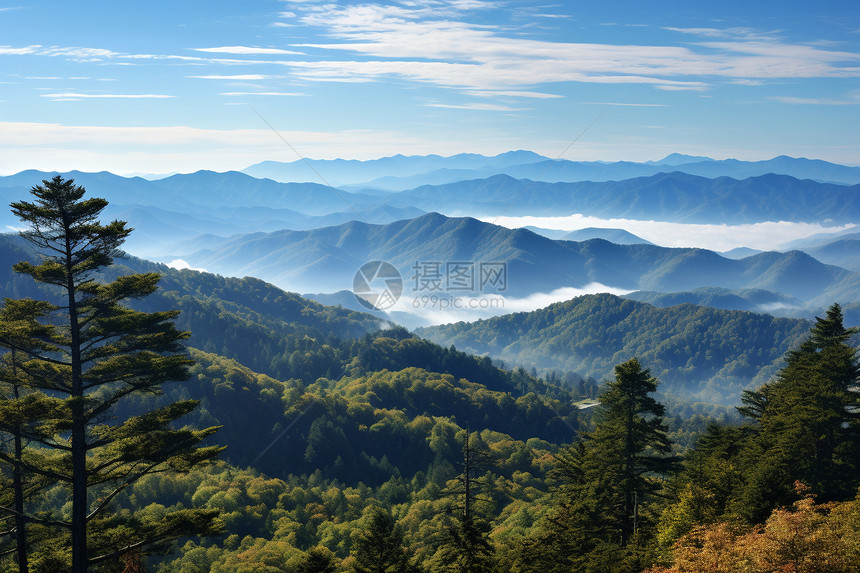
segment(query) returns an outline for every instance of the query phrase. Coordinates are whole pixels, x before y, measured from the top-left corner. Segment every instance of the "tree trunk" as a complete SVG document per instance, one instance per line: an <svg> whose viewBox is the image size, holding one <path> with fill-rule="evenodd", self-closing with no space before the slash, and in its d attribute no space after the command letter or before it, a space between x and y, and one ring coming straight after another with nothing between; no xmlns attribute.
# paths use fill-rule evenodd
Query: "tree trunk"
<svg viewBox="0 0 860 573"><path fill-rule="evenodd" d="M14 433L14 457L16 461L13 472L13 488L16 532L17 558L19 573L28 573L29 569L28 560L26 534L26 526L27 522L24 511L23 475L22 456L23 449L21 436L22 432L21 424L17 423ZM13 388L14 396L16 400L20 397L18 385L14 383ZM14 350L13 352L13 369L14 367Z"/></svg>
<svg viewBox="0 0 860 573"><path fill-rule="evenodd" d="M72 573L86 573L88 564L87 549L87 509L86 427L82 373L80 333L75 285L72 265L72 245L70 244L68 224L64 215L64 225L66 229L66 246L65 261L67 281L66 287L67 293L70 334L70 352L72 376L71 401L70 407L72 418L71 442L72 474L72 521L71 525L72 547Z"/></svg>

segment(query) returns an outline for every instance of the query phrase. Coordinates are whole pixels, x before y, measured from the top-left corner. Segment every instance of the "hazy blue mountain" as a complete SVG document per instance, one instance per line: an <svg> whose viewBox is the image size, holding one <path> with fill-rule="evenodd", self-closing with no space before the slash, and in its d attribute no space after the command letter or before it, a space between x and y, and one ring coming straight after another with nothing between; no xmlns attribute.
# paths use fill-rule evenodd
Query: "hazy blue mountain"
<svg viewBox="0 0 860 573"><path fill-rule="evenodd" d="M716 160L707 157L671 154L660 160L641 163L626 161L615 162L554 160L525 152L514 152L490 158L470 155L461 155L444 158L439 156L386 158L372 162L341 164L320 162L321 168L330 170L333 178L326 180L335 185L376 188L394 191L404 190L427 184L436 185L463 180L481 179L502 173L516 178L552 182L601 181L615 181L675 171L712 178L726 176L741 179L774 173L804 179L852 185L860 183L860 167L845 166L818 160L781 156L762 161ZM249 174L287 181L321 180L296 178L301 173L312 173L306 165L267 163L261 167L253 166L245 170ZM342 175L342 179L335 179L334 174ZM349 165L348 171L338 168ZM390 170L378 169L384 166Z"/></svg>
<svg viewBox="0 0 860 573"><path fill-rule="evenodd" d="M356 194L315 183L281 183L268 179L259 179L237 171L222 173L207 171L200 171L190 174L175 175L151 183L189 201L206 205L245 207L255 206L290 209L313 215L323 215L352 208L359 209L378 204L378 199L371 195Z"/></svg>
<svg viewBox="0 0 860 573"><path fill-rule="evenodd" d="M677 153L671 153L662 159L654 161L647 161L646 164L651 165L668 165L675 166L708 161L718 161L711 158L703 156L694 156Z"/></svg>
<svg viewBox="0 0 860 573"><path fill-rule="evenodd" d="M545 281L549 273L561 268L577 255L565 246L525 230L512 230L467 218L449 218L433 213L413 219L399 221L385 225L372 225L355 221L341 225L306 231L283 231L239 236L216 249L189 254L184 258L193 265L224 274L257 276L286 288L302 292L328 292L352 288L353 275L361 265L371 260L386 260L395 265L408 283L413 273L412 266L417 262L445 262L466 261L487 262L502 261L507 263L509 276L517 277L508 290L515 294L528 294L549 286ZM574 272L564 272L551 282L561 287L566 282L581 282Z"/></svg>
<svg viewBox="0 0 860 573"><path fill-rule="evenodd" d="M749 162L732 159L718 160L677 155L673 154L657 162L649 163L615 162L616 163L558 161L551 164L545 162L536 164L520 165L505 172L510 175L519 178L539 179L545 181L607 181L654 175L660 172L675 171L711 178L724 177L743 179L771 174L787 175L795 178L854 185L860 183L860 167L843 166L819 160L781 156L769 160Z"/></svg>
<svg viewBox="0 0 860 573"><path fill-rule="evenodd" d="M832 264L856 271L860 271L860 234L855 227L836 233L830 233L815 235L789 243L784 247L801 250L828 264Z"/></svg>
<svg viewBox="0 0 860 573"><path fill-rule="evenodd" d="M746 247L738 247L728 251L720 252L721 255L727 258L735 259L739 259L765 252L760 250Z"/></svg>
<svg viewBox="0 0 860 573"><path fill-rule="evenodd" d="M487 167L480 169L453 169L445 168L413 175L401 176L385 176L355 185L341 185L342 188L367 192L366 189L377 189L392 192L407 190L424 185L440 185L465 180L488 177L496 174L500 171L508 171L504 168Z"/></svg>
<svg viewBox="0 0 860 573"><path fill-rule="evenodd" d="M377 196L351 193L314 183L281 183L266 179L258 179L237 171L219 172L202 170L194 173L173 175L159 180L149 181L139 177L127 178L106 172L86 173L76 171L61 173L65 178L73 178L76 184L85 186L94 196L100 196L117 205L142 205L185 212L200 207L242 207L255 206L279 209L288 209L314 215L322 215L354 208L359 209L379 205ZM29 189L43 180L52 178L57 172L41 172L31 170L0 178L0 199L15 200L27 195Z"/></svg>
<svg viewBox="0 0 860 573"><path fill-rule="evenodd" d="M569 232L567 231L554 229L550 229L533 226L524 226L522 228L533 232L544 237L555 240L561 239L565 235Z"/></svg>
<svg viewBox="0 0 860 573"><path fill-rule="evenodd" d="M835 240L824 245L804 249L805 252L818 259L829 264L833 264L851 270L860 271L860 233Z"/></svg>
<svg viewBox="0 0 860 573"><path fill-rule="evenodd" d="M847 166L835 164L821 160L802 158L795 158L783 155L767 160L749 162L732 159L716 161L707 161L683 164L678 169L687 173L708 177L730 176L736 178L744 178L760 176L771 173L786 175L801 179L810 179L823 182L829 182L845 184L860 184L860 167Z"/></svg>
<svg viewBox="0 0 860 573"><path fill-rule="evenodd" d="M140 256L162 258L189 251L194 237L224 237L258 231L269 232L282 229L308 229L358 220L374 223L386 223L423 214L425 211L412 207L398 207L380 204L378 199L369 195L359 195L314 184L285 184L253 178L238 172L219 173L208 171L201 171L192 174L176 175L157 181L148 181L139 177L127 178L105 172L97 173L70 172L62 174L88 189L94 195L109 199L105 217L126 220L135 231L126 244L127 250ZM6 204L26 196L31 187L53 177L56 173L28 171L0 178L0 198ZM16 229L18 222L8 209L0 212L0 231Z"/></svg>
<svg viewBox="0 0 860 573"><path fill-rule="evenodd" d="M498 175L485 179L434 186L424 186L395 194L386 202L399 206L412 206L428 210L443 208L449 212L467 212L484 215L496 215L503 212L521 215L557 215L561 212L576 213L607 218L651 219L691 223L736 224L766 221L780 221L850 223L860 220L860 185L848 186L821 183L773 174L741 180L724 177L712 179L676 172L620 181L600 182L553 183L515 179L506 175Z"/></svg>
<svg viewBox="0 0 860 573"><path fill-rule="evenodd" d="M476 154L460 154L448 157L443 157L438 155L410 156L398 155L365 161L336 159L332 160L299 160L291 162L266 161L252 165L241 171L255 177L262 177L284 182L324 182L337 186L362 184L371 187L375 185L367 183L382 178L393 178L408 177L438 170L482 170L538 161L547 159L539 155L528 151L512 151L492 157Z"/></svg>
<svg viewBox="0 0 860 573"><path fill-rule="evenodd" d="M602 239L613 243L622 244L654 244L623 229L590 227L568 232L557 238L564 240L583 241L593 239Z"/></svg>
<svg viewBox="0 0 860 573"><path fill-rule="evenodd" d="M597 238L620 244L654 244L623 229L590 227L573 231L568 231L553 229L548 229L532 226L525 226L524 228L543 236L555 240L565 240L582 241Z"/></svg>
<svg viewBox="0 0 860 573"><path fill-rule="evenodd" d="M798 250L803 250L807 248L819 247L842 238L855 238L860 228L856 224L840 231L819 233L793 240L780 245L780 250L784 251L797 249Z"/></svg>
<svg viewBox="0 0 860 573"><path fill-rule="evenodd" d="M768 380L778 370L784 353L808 333L809 323L803 320L778 318L764 314L723 310L688 304L663 308L606 294L582 296L529 313L517 313L469 323L462 322L418 329L420 335L443 346L452 345L461 350L503 359L508 363L543 369L564 369L601 379L609 378L614 364L636 356L662 383L661 390L712 401L736 401L741 388L756 386Z"/></svg>
<svg viewBox="0 0 860 573"><path fill-rule="evenodd" d="M667 292L687 291L702 287L718 287L734 290L747 288L762 289L807 301L824 295L837 297L831 301L849 302L860 300L860 284L853 283L856 273L834 266L826 265L799 251L763 253L735 261L705 249L660 247L648 244L616 244L600 239L577 242L552 240L525 229L513 230L468 218L448 218L435 212L413 219L378 226L357 222L306 231L280 231L273 233L256 233L234 237L215 248L190 253L183 257L193 266L224 274L256 276L290 290L301 292L331 292L351 289L354 272L367 261L380 260L390 261L401 271L407 291L413 287L414 263L424 261L451 262L462 261L506 263L508 279L506 296L520 297L565 287L583 287L594 282L622 289Z"/></svg>

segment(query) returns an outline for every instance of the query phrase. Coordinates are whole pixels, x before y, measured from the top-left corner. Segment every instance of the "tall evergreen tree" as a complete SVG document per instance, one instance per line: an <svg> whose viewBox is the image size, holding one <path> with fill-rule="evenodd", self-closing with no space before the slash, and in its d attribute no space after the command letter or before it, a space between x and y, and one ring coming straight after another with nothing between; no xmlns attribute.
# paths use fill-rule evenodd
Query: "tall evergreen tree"
<svg viewBox="0 0 860 573"><path fill-rule="evenodd" d="M757 392L746 393L744 401L748 406L740 411L756 420L755 433L742 453L744 466L748 469L748 482L737 503L737 512L752 522L762 522L772 509L792 503L796 498L794 481L803 481L822 501L847 500L855 494L860 481L860 395L857 388L860 366L856 350L849 345L849 340L859 329L844 327L841 307L835 303L822 318L817 318L809 338L797 349L786 354L786 365L775 380Z"/></svg>
<svg viewBox="0 0 860 573"><path fill-rule="evenodd" d="M476 477L476 473L481 464L482 454L466 428L463 449L463 471L456 479L458 486L448 492L454 500L453 509L453 519L445 533L446 537L439 551L438 556L443 569L452 573L490 573L496 570L495 549L489 537L490 525L479 515L475 502L480 500L478 493L479 481Z"/></svg>
<svg viewBox="0 0 860 573"><path fill-rule="evenodd" d="M62 461L48 468L36 462L23 466L29 471L68 486L71 491L71 519L66 523L70 536L72 572L82 573L95 564L114 562L122 555L181 535L219 531L216 512L205 510L176 510L157 517L142 514L106 512L117 495L144 475L171 470L186 470L217 455L221 447L201 447L199 443L218 429L174 429L174 421L196 408L196 401L181 401L135 416L117 419L118 406L129 403L134 395L159 395L163 382L187 379L190 360L181 352L188 333L178 331L172 323L178 311L145 313L132 310L123 303L154 293L160 275L153 273L124 276L106 284L96 280L95 275L110 264L130 231L121 220L104 225L97 219L108 202L99 198L84 199L84 188L58 176L30 190L36 201L21 201L11 204L13 213L30 227L20 234L43 256L40 263L20 262L13 269L57 290L57 301L6 301L6 306L20 310L30 305L30 313L4 323L0 331L0 346L27 356L18 364L25 372L24 379L36 395L56 402L53 410L42 412L38 432L30 436L45 446L61 452ZM20 335L35 322L50 327L50 332L36 333L22 339ZM0 453L1 460L16 463L12 456Z"/></svg>
<svg viewBox="0 0 860 573"><path fill-rule="evenodd" d="M663 419L664 407L650 395L656 391L658 382L647 369L642 369L636 358L615 367L616 378L600 398L601 409L597 413L597 425L594 432L586 436L582 470L585 485L595 486L594 494L604 498L606 526L618 532L621 545L626 545L637 531L639 517L639 506L662 487L655 477L666 474L673 468L675 460L669 456L671 445Z"/></svg>
<svg viewBox="0 0 860 573"><path fill-rule="evenodd" d="M671 445L663 419L664 409L651 395L656 389L658 381L634 358L615 367L615 379L600 396L600 408L595 414L597 422L594 431L584 435L582 440L558 456L558 463L554 474L559 483L556 506L545 526L545 534L539 543L545 545L547 554L559 556L564 560L557 566L549 566L549 571L628 571L639 570L637 541L639 530L644 522L642 510L663 486L658 479L674 469L677 460L670 455Z"/></svg>
<svg viewBox="0 0 860 573"><path fill-rule="evenodd" d="M53 482L44 475L26 469L35 462L46 471L50 465L51 457L44 452L24 452L29 442L43 443L51 437L39 427L45 419L56 416L57 401L29 390L33 383L28 377L27 360L32 352L52 352L53 325L41 325L35 318L43 316L47 308L46 304L30 300L16 301L7 299L0 311L0 337L10 343L11 349L0 356L0 433L9 436L10 447L0 454L0 461L7 461L11 474L9 486L3 488L4 495L0 497L0 513L12 518L15 528L3 533L13 533L18 571L22 573L29 571L29 555L35 534L28 526L32 524L45 524L44 520L26 512L25 505L39 491Z"/></svg>

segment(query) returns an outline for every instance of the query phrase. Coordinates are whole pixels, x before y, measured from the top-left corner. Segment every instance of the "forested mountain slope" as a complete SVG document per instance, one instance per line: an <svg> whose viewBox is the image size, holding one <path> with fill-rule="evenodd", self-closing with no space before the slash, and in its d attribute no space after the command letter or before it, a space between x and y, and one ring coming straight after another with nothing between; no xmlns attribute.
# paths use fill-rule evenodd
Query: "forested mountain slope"
<svg viewBox="0 0 860 573"><path fill-rule="evenodd" d="M767 381L779 367L784 353L798 343L810 326L804 320L775 318L768 315L715 309L687 304L665 308L660 308L607 294L582 296L529 313L517 313L469 323L463 322L417 329L421 335L440 344L451 345L476 354L484 354L526 367L571 370L583 375L605 378L624 357L637 356L663 383L661 390L693 396L712 401L736 401L742 388L758 386Z"/></svg>

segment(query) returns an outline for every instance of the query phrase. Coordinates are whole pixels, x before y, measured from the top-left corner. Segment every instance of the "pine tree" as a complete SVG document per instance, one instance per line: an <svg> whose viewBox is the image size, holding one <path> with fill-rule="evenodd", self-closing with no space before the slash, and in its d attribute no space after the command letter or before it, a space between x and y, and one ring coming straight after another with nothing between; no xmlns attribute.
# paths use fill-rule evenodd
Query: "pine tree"
<svg viewBox="0 0 860 573"><path fill-rule="evenodd" d="M438 558L444 570L454 573L490 573L496 570L495 550L489 536L490 530L489 524L476 512L476 502L481 499L478 495L479 480L474 477L483 457L482 453L475 444L467 427L463 448L463 471L456 479L458 486L448 492L455 500L453 509L454 517L446 532L446 538L439 551Z"/></svg>
<svg viewBox="0 0 860 573"><path fill-rule="evenodd" d="M65 523L70 539L72 572L83 573L92 565L117 561L121 556L182 535L219 531L220 523L215 512L208 510L176 510L159 516L107 511L117 495L146 474L172 470L184 471L217 455L221 447L201 447L199 443L218 429L173 429L174 422L198 405L191 400L174 403L134 416L116 419L119 405L134 406L134 396L159 395L163 382L186 379L191 361L181 352L188 333L178 331L172 323L178 311L138 312L126 306L129 300L145 297L156 290L159 275L152 273L123 276L105 284L96 280L96 274L109 266L130 231L121 220L104 225L97 218L108 202L99 198L83 199L85 189L59 176L31 189L35 202L13 202L12 212L30 227L20 234L43 256L40 263L20 262L13 269L57 290L57 301L6 301L6 307L28 311L0 328L0 346L27 356L19 363L25 370L24 380L36 398L53 403L52 409L41 412L37 430L27 436L62 454L61 462L47 467L34 461L25 465L26 470L67 486L71 491L71 519ZM34 322L50 329L45 332L34 332ZM14 457L0 453L0 459L14 464Z"/></svg>
<svg viewBox="0 0 860 573"><path fill-rule="evenodd" d="M656 391L657 381L648 370L643 370L636 358L615 367L616 378L600 398L601 409L598 413L598 422L595 431L586 437L583 470L585 482L604 485L600 490L609 494L605 499L607 525L612 529L617 529L621 545L625 545L635 534L638 526L639 505L661 488L660 483L653 478L667 473L674 467L674 458L668 457L671 445L663 419L664 409L650 394Z"/></svg>
<svg viewBox="0 0 860 573"><path fill-rule="evenodd" d="M38 462L43 469L48 467L50 457L41 451L36 461L25 449L30 441L43 443L51 438L37 426L47 417L55 416L57 401L29 391L28 369L26 362L29 352L49 352L54 348L50 343L54 329L52 325L40 325L34 318L44 314L46 305L32 300L16 301L7 299L0 311L0 337L12 343L12 349L0 357L0 433L7 435L11 446L0 454L0 459L9 462L10 483L2 488L4 495L0 497L0 513L10 517L14 525L12 529L2 533L14 535L16 559L19 573L29 572L29 555L35 534L27 527L32 524L44 524L45 521L26 512L25 504L41 490L52 483L43 476L27 470L28 465Z"/></svg>
<svg viewBox="0 0 860 573"><path fill-rule="evenodd" d="M855 494L860 481L857 476L860 469L860 393L857 389L860 368L856 350L847 342L859 329L844 327L841 307L835 303L823 318L817 318L809 338L799 348L788 353L785 366L775 380L758 391L747 393L744 400L748 407L740 411L755 419L754 434L741 456L750 477L737 506L737 512L752 522L762 522L772 509L790 504L796 499L794 482L798 480L809 486L821 501L846 500Z"/></svg>
<svg viewBox="0 0 860 573"><path fill-rule="evenodd" d="M642 510L663 486L659 478L674 470L677 460L670 455L671 445L663 419L664 408L650 395L656 390L657 380L634 359L615 367L615 379L600 396L600 408L595 414L597 423L594 431L584 435L582 440L559 455L554 477L559 483L556 506L545 526L544 543L548 554L563 556L568 561L547 570L621 571L638 570L637 543L639 531L644 522Z"/></svg>

